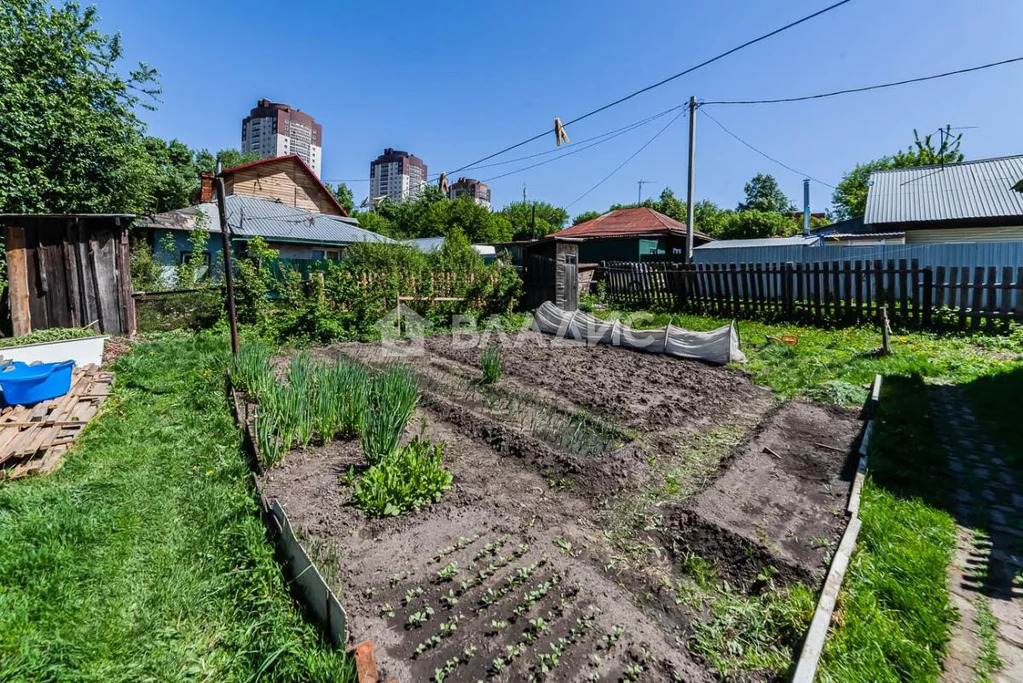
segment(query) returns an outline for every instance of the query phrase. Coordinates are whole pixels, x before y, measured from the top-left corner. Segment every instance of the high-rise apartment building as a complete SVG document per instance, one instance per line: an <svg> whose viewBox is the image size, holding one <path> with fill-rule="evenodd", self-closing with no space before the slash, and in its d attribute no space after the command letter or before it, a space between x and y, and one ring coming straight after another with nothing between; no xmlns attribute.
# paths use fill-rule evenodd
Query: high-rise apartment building
<svg viewBox="0 0 1023 683"><path fill-rule="evenodd" d="M266 99L261 99L242 123L241 151L246 152L256 152L263 158L277 157L293 154L298 155L313 171L319 177L321 173L322 161L322 127L309 115L286 104L274 103Z"/></svg>
<svg viewBox="0 0 1023 683"><path fill-rule="evenodd" d="M404 151L388 148L370 164L370 201L375 202L385 196L398 202L419 197L427 182L427 167L423 160Z"/></svg>
<svg viewBox="0 0 1023 683"><path fill-rule="evenodd" d="M490 188L485 184L475 179L460 177L458 180L450 185L448 191L448 195L450 199L457 199L462 196L467 195L471 197L477 204L489 209L491 206L491 197Z"/></svg>

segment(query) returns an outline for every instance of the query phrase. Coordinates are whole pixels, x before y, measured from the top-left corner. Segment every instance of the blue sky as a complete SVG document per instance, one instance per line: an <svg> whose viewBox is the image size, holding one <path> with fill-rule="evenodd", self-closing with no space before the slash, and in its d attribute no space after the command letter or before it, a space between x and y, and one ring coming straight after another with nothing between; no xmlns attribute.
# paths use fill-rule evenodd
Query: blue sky
<svg viewBox="0 0 1023 683"><path fill-rule="evenodd" d="M215 150L240 145L240 121L261 96L290 104L311 114L324 128L323 179L366 179L370 161L386 147L405 149L425 159L431 174L448 171L551 127L555 115L565 121L825 6L830 0L701 0L622 3L602 0L471 2L314 1L217 3L183 0L143 3L133 0L97 0L103 30L121 32L128 61L145 61L159 70L163 89L158 111L142 113L152 134ZM617 129L697 96L701 100L794 96L936 73L1022 55L1023 1L1006 0L857 0L572 127L567 131L574 142ZM968 159L1023 153L1023 62L981 72L889 90L802 103L755 106L708 106L705 111L751 144L788 165L832 185L853 165L909 146L914 128L929 132L947 123L964 127L963 149ZM521 198L524 183L530 197L564 206L574 201L650 139L671 117L665 117L565 159L490 182L495 207ZM792 200L801 206L802 176L779 167L729 137L702 113L698 113L696 196L729 207L741 200L744 183L758 171L773 173ZM685 197L686 121L678 120L617 174L569 209L571 214L637 199L637 180L645 179L644 196L656 195L666 186ZM551 157L464 172L480 181ZM493 161L553 150L553 134ZM815 212L830 205L831 188L813 183L810 198ZM368 182L349 182L358 202L367 194Z"/></svg>

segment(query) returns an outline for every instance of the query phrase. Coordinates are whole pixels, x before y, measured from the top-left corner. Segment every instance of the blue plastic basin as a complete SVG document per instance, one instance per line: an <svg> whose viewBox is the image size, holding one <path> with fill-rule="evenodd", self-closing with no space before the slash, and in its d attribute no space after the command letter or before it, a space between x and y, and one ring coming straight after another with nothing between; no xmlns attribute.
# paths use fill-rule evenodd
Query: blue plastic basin
<svg viewBox="0 0 1023 683"><path fill-rule="evenodd" d="M59 363L43 363L31 365L17 361L0 369L0 389L7 404L14 405L27 405L58 397L67 393L70 389L74 360L69 360Z"/></svg>

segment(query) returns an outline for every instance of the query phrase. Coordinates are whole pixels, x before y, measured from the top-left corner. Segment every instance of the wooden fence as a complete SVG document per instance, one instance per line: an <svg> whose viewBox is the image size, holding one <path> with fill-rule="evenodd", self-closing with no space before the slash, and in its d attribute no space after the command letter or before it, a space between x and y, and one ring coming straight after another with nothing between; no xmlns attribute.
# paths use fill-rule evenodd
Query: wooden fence
<svg viewBox="0 0 1023 683"><path fill-rule="evenodd" d="M978 328L983 320L990 328L998 321L1023 320L1023 268L971 268L920 267L917 261L878 260L811 263L680 264L655 263L603 262L595 278L596 287L611 304L661 308L729 317L770 316L816 322L853 323L876 319L883 304L894 322L915 326L950 325Z"/></svg>

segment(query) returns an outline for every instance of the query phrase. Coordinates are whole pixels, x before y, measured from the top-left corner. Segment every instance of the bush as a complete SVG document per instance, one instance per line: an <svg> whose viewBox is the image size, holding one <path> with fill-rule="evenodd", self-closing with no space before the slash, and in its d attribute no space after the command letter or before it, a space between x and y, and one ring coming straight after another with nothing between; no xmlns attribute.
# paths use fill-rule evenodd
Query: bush
<svg viewBox="0 0 1023 683"><path fill-rule="evenodd" d="M490 345L481 353L481 361L482 373L481 384L495 384L502 374L503 364L500 350L498 346Z"/></svg>
<svg viewBox="0 0 1023 683"><path fill-rule="evenodd" d="M392 455L384 458L368 469L356 483L354 493L357 506L368 514L376 516L394 516L440 500L443 493L451 486L453 475L442 466L443 446L415 436L410 443Z"/></svg>
<svg viewBox="0 0 1023 683"><path fill-rule="evenodd" d="M375 465L395 453L405 428L413 413L418 402L418 383L412 372L406 367L398 366L376 376L369 383L367 401L361 424L361 429L364 453L370 465Z"/></svg>

